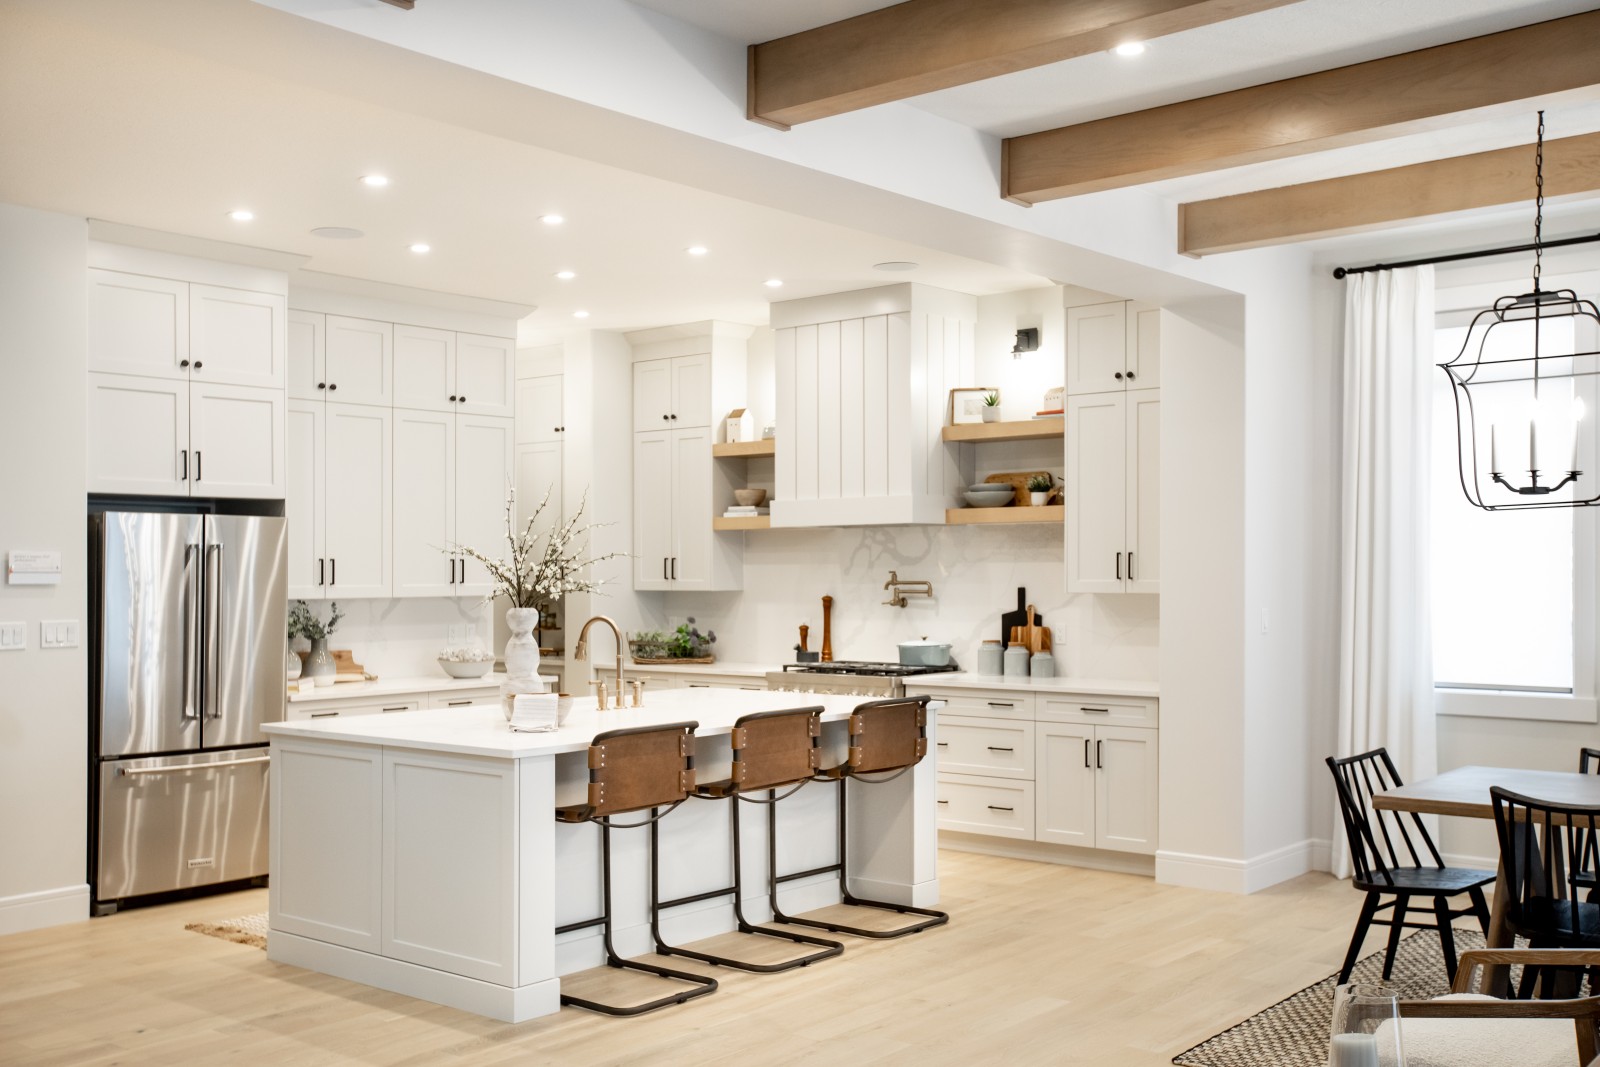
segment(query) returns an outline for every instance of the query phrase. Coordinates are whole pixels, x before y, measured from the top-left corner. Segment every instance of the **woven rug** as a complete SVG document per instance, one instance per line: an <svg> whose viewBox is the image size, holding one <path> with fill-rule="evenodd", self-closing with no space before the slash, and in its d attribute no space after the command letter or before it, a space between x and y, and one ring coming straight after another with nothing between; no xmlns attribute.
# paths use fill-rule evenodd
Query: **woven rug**
<svg viewBox="0 0 1600 1067"><path fill-rule="evenodd" d="M1326 1067L1334 992L1338 972L1302 990L1175 1057L1172 1062L1183 1067ZM1436 932L1421 929L1403 938L1398 949L1392 979L1405 999L1426 999L1449 992L1442 950ZM1352 981L1381 981L1383 953L1381 949L1359 960L1352 974ZM1484 947L1484 938L1477 930L1455 929L1456 948L1458 953Z"/></svg>
<svg viewBox="0 0 1600 1067"><path fill-rule="evenodd" d="M212 922L197 922L187 924L184 929L264 950L267 946L268 916L265 912L237 918Z"/></svg>

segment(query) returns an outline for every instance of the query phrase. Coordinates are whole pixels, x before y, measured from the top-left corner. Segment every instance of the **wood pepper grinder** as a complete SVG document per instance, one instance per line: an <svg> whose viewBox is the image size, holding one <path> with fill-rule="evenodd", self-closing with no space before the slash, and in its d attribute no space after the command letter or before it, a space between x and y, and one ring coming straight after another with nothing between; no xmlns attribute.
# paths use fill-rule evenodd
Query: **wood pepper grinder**
<svg viewBox="0 0 1600 1067"><path fill-rule="evenodd" d="M823 623L823 631L820 657L822 662L833 662L833 655L831 645L831 610L834 598L830 595L824 595L822 599Z"/></svg>

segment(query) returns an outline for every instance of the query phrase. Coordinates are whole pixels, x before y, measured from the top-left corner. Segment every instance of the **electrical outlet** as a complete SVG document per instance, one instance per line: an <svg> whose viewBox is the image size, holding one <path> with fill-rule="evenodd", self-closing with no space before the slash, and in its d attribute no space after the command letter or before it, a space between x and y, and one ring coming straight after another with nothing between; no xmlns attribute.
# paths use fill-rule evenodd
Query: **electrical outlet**
<svg viewBox="0 0 1600 1067"><path fill-rule="evenodd" d="M476 625L469 623L460 623L448 625L448 643L452 646L463 646L470 645L476 638Z"/></svg>
<svg viewBox="0 0 1600 1067"><path fill-rule="evenodd" d="M26 639L27 626L22 622L0 623L0 651L13 650L25 650L27 646Z"/></svg>
<svg viewBox="0 0 1600 1067"><path fill-rule="evenodd" d="M40 648L68 648L77 647L79 643L78 624L76 620L48 620L40 622Z"/></svg>

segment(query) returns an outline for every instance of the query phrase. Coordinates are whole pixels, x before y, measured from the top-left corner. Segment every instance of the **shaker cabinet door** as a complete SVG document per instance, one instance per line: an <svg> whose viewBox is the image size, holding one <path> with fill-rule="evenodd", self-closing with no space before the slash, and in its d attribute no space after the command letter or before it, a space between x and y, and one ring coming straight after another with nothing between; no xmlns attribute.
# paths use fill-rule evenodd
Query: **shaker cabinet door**
<svg viewBox="0 0 1600 1067"><path fill-rule="evenodd" d="M534 531L544 535L561 524L563 517L562 482L562 464L563 446L559 441L517 445L515 462L516 474L516 529L520 532L527 528L530 520L534 521Z"/></svg>
<svg viewBox="0 0 1600 1067"><path fill-rule="evenodd" d="M672 540L668 571L673 589L712 589L712 556L716 535L711 526L713 510L711 484L714 471L711 455L712 432L709 427L675 430L672 434Z"/></svg>
<svg viewBox="0 0 1600 1067"><path fill-rule="evenodd" d="M459 410L465 414L511 418L515 416L516 362L515 342L511 339L460 333L456 335L456 364L455 389L459 402Z"/></svg>
<svg viewBox="0 0 1600 1067"><path fill-rule="evenodd" d="M456 387L456 334L450 331L396 324L393 331L394 407L435 411L455 411L458 407Z"/></svg>
<svg viewBox="0 0 1600 1067"><path fill-rule="evenodd" d="M186 381L90 372L87 376L87 491L94 493L135 495L190 496L189 421L189 386Z"/></svg>
<svg viewBox="0 0 1600 1067"><path fill-rule="evenodd" d="M1124 727L1100 726L1095 728L1098 770L1095 786L1096 846L1103 849L1153 855L1157 848L1157 731Z"/></svg>
<svg viewBox="0 0 1600 1067"><path fill-rule="evenodd" d="M286 379L286 301L284 296L201 284L191 284L189 297L191 378L195 382L258 387L282 390Z"/></svg>
<svg viewBox="0 0 1600 1067"><path fill-rule="evenodd" d="M669 431L636 434L634 440L634 589L639 590L662 590L671 588L670 559L673 553L673 434Z"/></svg>
<svg viewBox="0 0 1600 1067"><path fill-rule="evenodd" d="M672 385L672 359L657 359L635 363L633 367L633 429L636 434L671 429Z"/></svg>
<svg viewBox="0 0 1600 1067"><path fill-rule="evenodd" d="M1125 387L1124 378L1128 329L1127 301L1066 308L1067 391L1069 395L1084 393L1121 392Z"/></svg>
<svg viewBox="0 0 1600 1067"><path fill-rule="evenodd" d="M394 596L450 596L459 589L460 563L445 551L456 539L455 516L456 478L456 415L397 409L394 413L394 468L397 473L394 505Z"/></svg>
<svg viewBox="0 0 1600 1067"><path fill-rule="evenodd" d="M325 330L327 317L321 313L289 310L287 320L287 350L286 365L288 397L292 400L326 400Z"/></svg>
<svg viewBox="0 0 1600 1067"><path fill-rule="evenodd" d="M267 499L283 499L285 490L284 461L285 396L283 390L195 382L190 386L191 494L196 496Z"/></svg>
<svg viewBox="0 0 1600 1067"><path fill-rule="evenodd" d="M335 600L341 597L389 597L392 591L392 523L393 445L391 437L393 413L388 408L332 403L326 405L325 529L328 570L325 595Z"/></svg>
<svg viewBox="0 0 1600 1067"><path fill-rule="evenodd" d="M290 399L287 406L286 425L285 513L287 536L288 597L295 599L323 599L326 578L324 468L326 451L324 418L326 405L319 401Z"/></svg>
<svg viewBox="0 0 1600 1067"><path fill-rule="evenodd" d="M496 558L504 558L508 551L505 539L505 514L507 490L514 480L514 419L458 415L456 431L456 462L455 541ZM485 595L491 591L492 583L487 568L467 557L458 572L464 579L455 590L458 594Z"/></svg>
<svg viewBox="0 0 1600 1067"><path fill-rule="evenodd" d="M1095 726L1039 721L1035 732L1036 770L1036 810L1035 833L1037 841L1085 847L1095 847L1096 809Z"/></svg>
<svg viewBox="0 0 1600 1067"><path fill-rule="evenodd" d="M189 283L99 269L88 270L88 309L87 365L93 371L187 380L189 352Z"/></svg>
<svg viewBox="0 0 1600 1067"><path fill-rule="evenodd" d="M1126 562L1126 591L1134 593L1159 593L1161 568L1160 533L1160 390L1130 390L1126 395L1127 441L1127 507L1126 532L1128 555Z"/></svg>
<svg viewBox="0 0 1600 1067"><path fill-rule="evenodd" d="M328 314L326 318L325 351L329 401L387 406L394 404L393 367L393 328L390 323Z"/></svg>
<svg viewBox="0 0 1600 1067"><path fill-rule="evenodd" d="M1067 592L1072 593L1122 593L1126 571L1126 396L1122 393L1096 393L1068 397L1066 422L1067 448L1066 494L1067 518L1065 543Z"/></svg>
<svg viewBox="0 0 1600 1067"><path fill-rule="evenodd" d="M562 396L563 378L560 374L523 379L517 382L517 442L523 444L561 441L563 432L563 400Z"/></svg>

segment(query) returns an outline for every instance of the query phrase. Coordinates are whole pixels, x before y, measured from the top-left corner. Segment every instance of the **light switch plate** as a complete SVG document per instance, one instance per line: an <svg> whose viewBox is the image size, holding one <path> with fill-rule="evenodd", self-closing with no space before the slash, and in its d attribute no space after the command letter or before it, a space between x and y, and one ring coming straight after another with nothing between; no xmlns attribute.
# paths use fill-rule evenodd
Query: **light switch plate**
<svg viewBox="0 0 1600 1067"><path fill-rule="evenodd" d="M40 622L40 648L71 648L79 645L78 620L48 620Z"/></svg>
<svg viewBox="0 0 1600 1067"><path fill-rule="evenodd" d="M27 623L19 622L0 623L0 651L17 650L25 650L27 646L26 641Z"/></svg>

